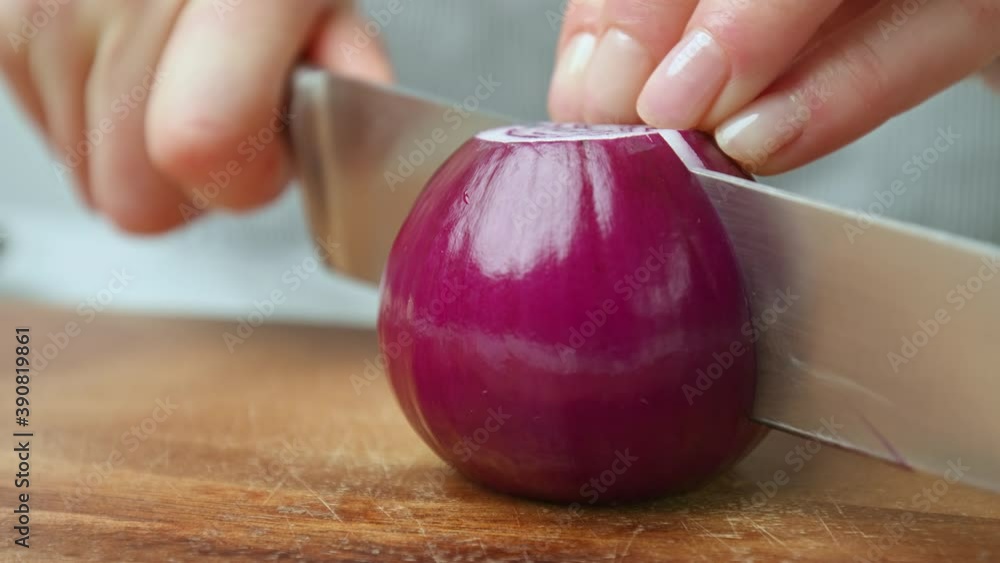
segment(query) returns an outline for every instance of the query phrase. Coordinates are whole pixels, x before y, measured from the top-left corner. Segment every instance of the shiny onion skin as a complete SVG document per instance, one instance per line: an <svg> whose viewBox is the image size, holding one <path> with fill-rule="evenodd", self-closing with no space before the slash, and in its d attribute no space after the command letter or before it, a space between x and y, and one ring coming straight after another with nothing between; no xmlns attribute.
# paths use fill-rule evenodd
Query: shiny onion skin
<svg viewBox="0 0 1000 563"><path fill-rule="evenodd" d="M501 491L532 498L584 505L636 500L689 489L739 460L759 434L749 419L755 391L755 362L748 334L749 308L733 249L714 208L677 153L729 174L743 174L704 134L633 127L540 126L489 131L469 141L442 166L423 191L393 245L382 282L378 334L392 387L411 425L439 456L470 478Z"/></svg>

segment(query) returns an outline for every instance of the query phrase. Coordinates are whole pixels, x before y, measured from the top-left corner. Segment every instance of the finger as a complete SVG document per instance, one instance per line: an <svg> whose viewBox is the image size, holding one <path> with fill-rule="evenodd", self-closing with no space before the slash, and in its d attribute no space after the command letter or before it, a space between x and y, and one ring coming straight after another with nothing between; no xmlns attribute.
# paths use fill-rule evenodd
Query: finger
<svg viewBox="0 0 1000 563"><path fill-rule="evenodd" d="M850 24L865 13L873 9L877 9L878 3L871 0L843 0L834 12L821 25L810 41L810 47L816 44Z"/></svg>
<svg viewBox="0 0 1000 563"><path fill-rule="evenodd" d="M3 67L3 77L9 91L13 96L28 119L33 124L43 132L46 130L46 122L42 105L36 89L31 79L29 71L26 67Z"/></svg>
<svg viewBox="0 0 1000 563"><path fill-rule="evenodd" d="M605 0L566 0L562 18L562 24L557 49L557 53L563 52L574 37L582 32L597 36L602 31L601 20Z"/></svg>
<svg viewBox="0 0 1000 563"><path fill-rule="evenodd" d="M120 2L115 13L116 20L106 26L104 34L99 40L94 63L87 85L86 104L88 149L90 161L90 186L96 206L104 212L123 230L140 233L160 232L182 223L181 205L187 200L170 179L157 172L149 158L145 142L145 122L148 96L161 77L154 67L180 5L181 0L162 0L148 3Z"/></svg>
<svg viewBox="0 0 1000 563"><path fill-rule="evenodd" d="M365 22L353 13L334 12L328 15L320 27L311 43L307 58L314 64L349 77L376 83L389 83L393 81L393 71L387 54L381 41L377 38L372 38L365 30Z"/></svg>
<svg viewBox="0 0 1000 563"><path fill-rule="evenodd" d="M49 20L45 30L34 38L30 56L30 73L47 121L47 133L55 158L54 170L61 179L69 176L75 183L85 203L93 208L92 195L89 186L89 150L85 131L87 127L85 96L87 78L92 64L95 39L86 28L77 24L76 19L81 4L71 3L63 7L61 12Z"/></svg>
<svg viewBox="0 0 1000 563"><path fill-rule="evenodd" d="M157 88L151 101L147 141L156 166L189 192L197 207L220 206L235 209L248 209L270 201L283 189L289 176L289 161L282 133L289 119L283 109L283 98L288 76L329 3L319 0L300 0L292 10L283 2L245 2L220 12L216 0L191 0L182 12L159 64L166 79Z"/></svg>
<svg viewBox="0 0 1000 563"><path fill-rule="evenodd" d="M33 3L23 2L5 2L0 5L0 30L9 42L9 47L0 48L0 68L3 72L9 89L19 102L24 111L34 124L44 131L45 127L44 109L30 74L29 60L32 40L23 32L25 18L30 18L37 7Z"/></svg>
<svg viewBox="0 0 1000 563"><path fill-rule="evenodd" d="M698 6L688 24L684 37L662 61L645 86L638 102L638 110L644 121L658 127L678 129L693 128L700 125L709 128L754 99L788 67L824 21L834 12L842 0L757 0L753 1L703 0Z"/></svg>
<svg viewBox="0 0 1000 563"><path fill-rule="evenodd" d="M607 0L602 15L603 32L587 69L584 87L584 116L587 122L634 123L640 120L635 106L640 92L658 63L682 35L685 26L696 6L697 0Z"/></svg>
<svg viewBox="0 0 1000 563"><path fill-rule="evenodd" d="M997 8L975 10L974 6L987 7L988 2L937 1L921 5L916 12L899 17L892 4L886 3L860 17L855 23L833 35L801 61L764 96L721 125L717 131L717 139L724 150L752 170L766 174L782 172L807 163L849 143L896 115L910 108L988 64L1000 51L1000 38L994 32L1000 21Z"/></svg>
<svg viewBox="0 0 1000 563"><path fill-rule="evenodd" d="M878 3L871 0L844 0L831 16L824 21L805 47L801 50L796 59L789 68L795 65L797 61L806 58L828 38L851 24L865 13L878 7Z"/></svg>
<svg viewBox="0 0 1000 563"><path fill-rule="evenodd" d="M550 116L553 120L570 122L583 120L583 93L585 72L596 45L601 25L601 17L604 0L567 0L562 28L557 51L557 59L550 86L548 103Z"/></svg>

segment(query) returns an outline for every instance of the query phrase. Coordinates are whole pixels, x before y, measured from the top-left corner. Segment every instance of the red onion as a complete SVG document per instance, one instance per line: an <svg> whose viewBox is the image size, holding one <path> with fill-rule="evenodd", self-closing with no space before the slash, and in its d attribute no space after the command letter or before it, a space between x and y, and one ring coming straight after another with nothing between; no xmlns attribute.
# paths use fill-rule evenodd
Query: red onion
<svg viewBox="0 0 1000 563"><path fill-rule="evenodd" d="M733 174L743 173L703 134L631 127L544 126L488 131L469 141L429 181L394 243L383 279L378 331L393 389L410 423L435 452L466 476L505 492L542 499L590 504L630 500L687 489L733 464L748 448L758 429L749 419L756 385L753 349L741 328L749 321L749 309L732 246L711 203L681 159L698 158L711 168Z"/></svg>

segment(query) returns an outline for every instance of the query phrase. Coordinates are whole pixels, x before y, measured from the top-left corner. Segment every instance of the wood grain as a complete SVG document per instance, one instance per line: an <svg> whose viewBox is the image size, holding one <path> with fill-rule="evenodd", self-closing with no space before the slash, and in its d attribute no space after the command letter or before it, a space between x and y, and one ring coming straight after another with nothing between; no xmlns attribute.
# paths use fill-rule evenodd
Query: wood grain
<svg viewBox="0 0 1000 563"><path fill-rule="evenodd" d="M0 558L10 561L326 561L947 561L1000 561L1000 497L952 483L934 502L913 500L935 486L935 478L903 471L845 452L825 447L804 463L787 461L803 440L775 432L741 465L698 492L630 507L583 509L577 516L564 507L497 495L455 475L426 448L405 423L382 376L357 393L350 380L377 352L373 333L347 329L264 325L230 353L222 337L234 324L101 315L90 323L73 313L6 304L2 309L0 363L13 367L13 326L30 325L36 351L69 322L80 323L80 330L32 379L31 550L14 547L10 511L18 490L12 486L16 460L9 452L1 464L5 538ZM2 390L6 430L13 433L13 383L9 379ZM770 489L776 471L786 471L788 483Z"/></svg>

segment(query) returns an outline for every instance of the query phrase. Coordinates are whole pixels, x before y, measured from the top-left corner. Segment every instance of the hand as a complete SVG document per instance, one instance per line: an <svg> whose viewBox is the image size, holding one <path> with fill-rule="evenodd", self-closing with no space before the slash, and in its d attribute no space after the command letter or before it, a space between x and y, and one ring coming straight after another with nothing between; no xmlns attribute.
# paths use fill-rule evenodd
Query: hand
<svg viewBox="0 0 1000 563"><path fill-rule="evenodd" d="M795 168L848 144L884 122L965 77L986 67L1000 55L1000 0L569 0L550 97L550 112L556 120L598 122L645 122L661 128L714 130L720 147L755 173L772 174Z"/></svg>
<svg viewBox="0 0 1000 563"><path fill-rule="evenodd" d="M283 99L288 73L303 55L330 69L374 80L390 80L390 69L374 41L364 41L362 24L355 19L349 3L326 0L298 0L293 3L274 0L159 0L151 2L128 0L5 0L0 6L0 31L10 44L0 46L0 63L11 87L56 152L56 173L73 175L86 201L128 232L160 232L180 224L207 208L249 209L275 198L286 184L291 170L282 132L288 126Z"/></svg>

